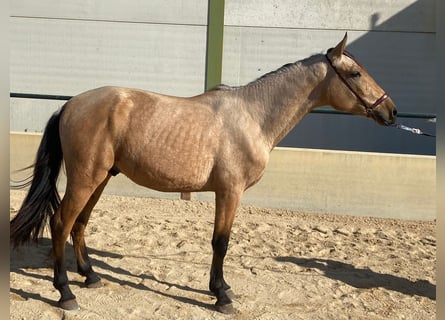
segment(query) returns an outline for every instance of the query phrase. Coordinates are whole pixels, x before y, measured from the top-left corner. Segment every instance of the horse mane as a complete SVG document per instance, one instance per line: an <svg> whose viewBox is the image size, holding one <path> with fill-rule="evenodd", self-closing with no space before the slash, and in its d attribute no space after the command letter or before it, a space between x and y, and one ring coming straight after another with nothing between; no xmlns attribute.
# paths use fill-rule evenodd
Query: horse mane
<svg viewBox="0 0 445 320"><path fill-rule="evenodd" d="M222 90L220 91L232 90L238 88L235 86L231 86L224 84L221 84L217 85L208 90L209 91L218 91Z"/></svg>
<svg viewBox="0 0 445 320"><path fill-rule="evenodd" d="M287 63L283 65L277 69L264 74L252 81L244 85L234 86L223 84L218 85L209 90L211 91L215 91L219 90L228 91L236 90L241 88L252 87L262 83L269 79L274 78L279 75L282 75L299 66L299 65L303 65L314 58L320 56L320 54L314 54L314 55L295 62Z"/></svg>

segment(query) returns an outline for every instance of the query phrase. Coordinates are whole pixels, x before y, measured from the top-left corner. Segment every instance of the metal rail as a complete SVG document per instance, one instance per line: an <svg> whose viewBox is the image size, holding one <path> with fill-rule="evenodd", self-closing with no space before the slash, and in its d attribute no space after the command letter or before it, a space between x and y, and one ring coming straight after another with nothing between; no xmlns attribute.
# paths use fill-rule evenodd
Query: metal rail
<svg viewBox="0 0 445 320"><path fill-rule="evenodd" d="M436 114L428 113L422 113L402 112L398 112L397 115L398 118L406 118L427 119L433 119L437 117ZM311 113L320 114L325 114L344 115L351 115L353 114L337 111L338 110L320 109L316 109L311 112Z"/></svg>
<svg viewBox="0 0 445 320"><path fill-rule="evenodd" d="M65 101L69 100L74 96L58 95L39 94L27 93L17 93L11 92L10 95L11 98L16 98L35 99L54 100L63 100Z"/></svg>
<svg viewBox="0 0 445 320"><path fill-rule="evenodd" d="M11 98L39 99L48 100L58 100L65 101L69 100L74 96L60 95L37 94L29 93L19 93L11 92L10 95ZM436 114L428 113L421 113L403 112L399 112L397 115L398 118L404 118L427 119L433 119L437 117ZM331 109L317 109L310 112L316 114L322 114L343 115L351 115L350 113L346 113Z"/></svg>

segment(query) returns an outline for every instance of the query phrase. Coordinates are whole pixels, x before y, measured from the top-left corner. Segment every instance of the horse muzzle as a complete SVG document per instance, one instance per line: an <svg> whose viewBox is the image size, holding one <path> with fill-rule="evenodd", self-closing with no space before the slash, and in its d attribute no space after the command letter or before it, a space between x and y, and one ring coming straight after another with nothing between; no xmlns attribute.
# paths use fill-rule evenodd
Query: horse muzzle
<svg viewBox="0 0 445 320"><path fill-rule="evenodd" d="M387 99L375 107L367 110L368 116L370 117L379 124L386 126L390 126L395 124L397 119L397 108L389 96Z"/></svg>

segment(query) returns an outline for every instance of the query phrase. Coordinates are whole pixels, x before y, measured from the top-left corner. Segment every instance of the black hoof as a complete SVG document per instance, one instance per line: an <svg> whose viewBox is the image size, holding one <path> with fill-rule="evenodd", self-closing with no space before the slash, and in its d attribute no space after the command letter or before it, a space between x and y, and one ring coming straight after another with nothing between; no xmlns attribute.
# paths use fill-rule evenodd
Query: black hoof
<svg viewBox="0 0 445 320"><path fill-rule="evenodd" d="M235 310L232 303L228 303L230 304L220 305L216 304L215 306L217 311L222 313L225 314L234 314L235 312Z"/></svg>
<svg viewBox="0 0 445 320"><path fill-rule="evenodd" d="M225 290L225 293L230 300L235 301L237 300L237 296L236 295L232 290L232 289L228 288L230 289ZM216 293L213 291L210 292L210 293L215 296L216 296Z"/></svg>
<svg viewBox="0 0 445 320"><path fill-rule="evenodd" d="M98 288L103 287L103 285L100 279L98 280L93 282L89 281L85 281L85 284L87 288Z"/></svg>
<svg viewBox="0 0 445 320"><path fill-rule="evenodd" d="M78 304L77 303L76 299L69 299L71 300L60 301L58 302L58 306L63 309L66 310L80 310L80 308Z"/></svg>
<svg viewBox="0 0 445 320"><path fill-rule="evenodd" d="M92 272L85 274L86 276L85 284L87 288L97 288L102 287L101 279L96 273Z"/></svg>

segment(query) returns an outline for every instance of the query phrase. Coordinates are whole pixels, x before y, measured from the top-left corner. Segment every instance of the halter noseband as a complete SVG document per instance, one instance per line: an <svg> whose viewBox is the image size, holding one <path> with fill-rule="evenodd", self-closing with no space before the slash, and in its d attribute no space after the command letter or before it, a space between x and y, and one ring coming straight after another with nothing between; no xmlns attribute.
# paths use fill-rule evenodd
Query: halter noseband
<svg viewBox="0 0 445 320"><path fill-rule="evenodd" d="M385 100L389 97L385 91L382 95L382 96L377 99L372 105L368 105L368 103L359 95L358 94L347 81L340 73L337 69L333 64L330 58L329 58L327 54L324 55L329 63L329 64L342 81L347 87L357 98L365 108L365 109L367 113L371 113L373 109L379 105ZM351 55L345 51L344 50L344 54L352 59L353 59Z"/></svg>

